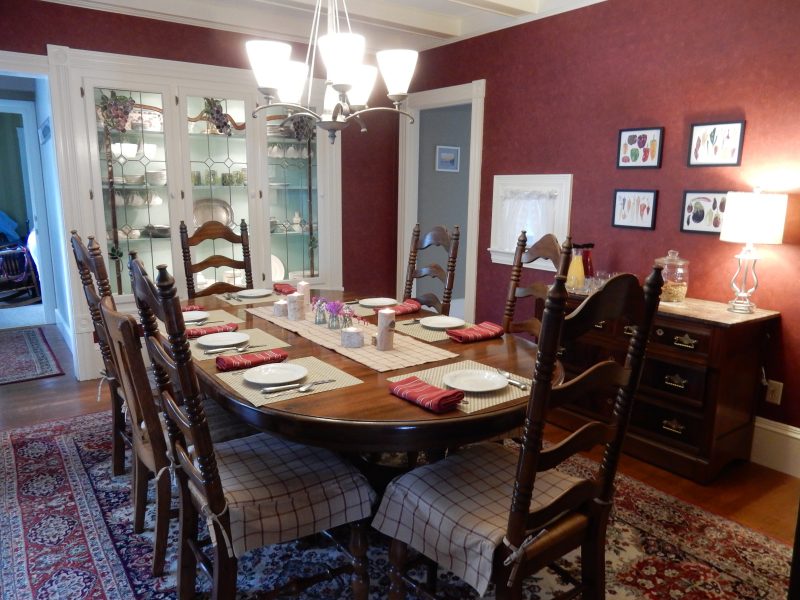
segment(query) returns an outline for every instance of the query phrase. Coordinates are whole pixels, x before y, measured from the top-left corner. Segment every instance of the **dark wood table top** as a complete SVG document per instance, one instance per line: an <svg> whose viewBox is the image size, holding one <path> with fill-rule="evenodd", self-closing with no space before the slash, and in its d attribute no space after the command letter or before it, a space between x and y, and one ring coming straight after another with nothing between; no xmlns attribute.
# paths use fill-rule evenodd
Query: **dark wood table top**
<svg viewBox="0 0 800 600"><path fill-rule="evenodd" d="M194 361L204 391L231 412L260 430L273 432L295 441L347 452L409 451L450 447L478 441L502 434L521 425L528 396L471 414L455 411L438 415L391 395L388 390L390 377L469 359L531 378L533 373L536 347L531 341L508 335L500 339L464 344L448 340L435 344L460 355L455 358L381 373L247 312L245 306L232 307L212 297L195 299L205 309L224 309L247 321L239 327L261 329L290 344L286 349L290 359L313 356L362 380L364 384L277 401L262 407L255 407L218 379L214 360ZM397 317L398 322L415 315ZM335 297L335 293L326 294L327 298Z"/></svg>

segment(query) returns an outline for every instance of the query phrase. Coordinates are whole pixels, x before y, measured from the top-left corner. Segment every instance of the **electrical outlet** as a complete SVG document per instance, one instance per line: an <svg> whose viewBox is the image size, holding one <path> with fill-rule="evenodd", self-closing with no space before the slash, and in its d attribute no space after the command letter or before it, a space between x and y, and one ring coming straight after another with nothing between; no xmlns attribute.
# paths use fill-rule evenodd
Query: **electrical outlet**
<svg viewBox="0 0 800 600"><path fill-rule="evenodd" d="M767 380L767 384L766 401L776 405L780 405L783 387L783 383L778 381L772 380Z"/></svg>

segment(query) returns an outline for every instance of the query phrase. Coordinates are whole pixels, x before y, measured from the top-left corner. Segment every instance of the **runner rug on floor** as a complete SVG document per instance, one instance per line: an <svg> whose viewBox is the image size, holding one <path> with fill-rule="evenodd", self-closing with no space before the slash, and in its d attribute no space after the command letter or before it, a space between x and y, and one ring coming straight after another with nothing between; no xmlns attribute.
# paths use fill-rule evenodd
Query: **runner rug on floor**
<svg viewBox="0 0 800 600"><path fill-rule="evenodd" d="M0 385L20 382L62 375L63 371L48 345L43 332L40 328L25 328L0 331Z"/></svg>
<svg viewBox="0 0 800 600"><path fill-rule="evenodd" d="M173 523L167 560L167 576L150 578L151 536L133 534L128 475L112 477L109 463L111 422L109 413L105 412L0 433L0 598L155 599L175 598L175 546L178 527ZM774 599L786 596L791 548L660 492L636 480L621 475L607 542L607 597L617 599ZM239 598L251 598L294 575L322 569L325 562L332 565L343 560L333 548L315 548L313 543L288 543L251 552L239 560ZM369 554L371 600L384 599L388 586L387 542L375 533ZM545 600L564 587L555 574L545 571L526 581L525 598ZM316 585L300 597L307 599L338 599L351 597L346 579ZM442 596L451 599L477 598L473 590L440 569L439 579ZM579 559L575 553L562 563L570 572L579 572ZM589 461L578 460L567 468L577 475L589 467ZM153 527L152 508L147 516L147 527ZM208 586L201 574L197 584ZM491 587L486 597L495 597Z"/></svg>

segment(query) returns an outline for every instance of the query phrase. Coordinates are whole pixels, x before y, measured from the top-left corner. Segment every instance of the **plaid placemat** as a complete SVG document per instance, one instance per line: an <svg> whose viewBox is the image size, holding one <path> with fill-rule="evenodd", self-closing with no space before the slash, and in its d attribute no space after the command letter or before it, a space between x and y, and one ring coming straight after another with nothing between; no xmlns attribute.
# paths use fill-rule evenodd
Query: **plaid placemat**
<svg viewBox="0 0 800 600"><path fill-rule="evenodd" d="M312 394L347 387L363 383L363 381L314 357L302 357L287 362L305 367L309 372L300 383L326 379L334 379L329 383L316 385L308 392L302 393L295 390L289 390L271 395L261 394L262 385L255 385L245 382L243 376L244 371L235 371L218 373L217 377L232 388L243 398L258 407L304 395Z"/></svg>
<svg viewBox="0 0 800 600"><path fill-rule="evenodd" d="M509 385L497 391L476 393L472 392L465 392L465 401L458 405L458 410L468 414L476 412L515 399L529 396L532 380L512 373L513 378L528 385L528 390L524 391L515 386ZM456 371L468 369L481 370L496 372L495 368L473 361L469 360L388 378L387 381L398 381L414 375L432 385L439 387L446 387L443 381L445 375Z"/></svg>
<svg viewBox="0 0 800 600"><path fill-rule="evenodd" d="M436 342L450 339L445 330L431 329L425 327L418 323L411 325L406 325L407 321L397 321L396 326L396 332L411 336L427 342ZM471 323L466 323L463 328L471 326Z"/></svg>
<svg viewBox="0 0 800 600"><path fill-rule="evenodd" d="M225 356L229 356L271 349L289 347L290 344L270 334L259 329L241 329L237 331L243 333L250 335L250 346L242 352L236 352L232 350L224 353ZM198 361L207 360L214 360L220 354L209 355L205 355L204 352L211 348L201 347L196 340L190 340L190 347L193 359Z"/></svg>
<svg viewBox="0 0 800 600"><path fill-rule="evenodd" d="M210 309L212 310L201 309L202 311L206 312L210 315L207 320L201 324L197 325L187 325L187 328L194 327L201 327L207 325L220 325L230 323L240 323L244 322L244 319L238 317L224 310L218 309Z"/></svg>
<svg viewBox="0 0 800 600"><path fill-rule="evenodd" d="M361 317L365 317L372 316L376 314L374 309L369 307L364 307L356 303L354 304L347 304L352 309L355 315Z"/></svg>
<svg viewBox="0 0 800 600"><path fill-rule="evenodd" d="M287 317L274 317L271 307L250 308L247 311L300 335L322 346L330 349L377 371L382 372L419 365L459 356L452 352L423 343L408 336L394 335L393 349L389 351L380 351L371 344L371 335L377 332L377 326L360 322L359 327L364 331L365 345L360 348L346 348L341 345L341 330L331 330L324 326L315 325L311 314L306 314L306 321L290 321Z"/></svg>
<svg viewBox="0 0 800 600"><path fill-rule="evenodd" d="M277 301L281 297L273 292L267 296L255 298L251 298L237 299L235 294L230 297L226 294L217 294L213 296L227 304L234 306L239 306L256 304Z"/></svg>

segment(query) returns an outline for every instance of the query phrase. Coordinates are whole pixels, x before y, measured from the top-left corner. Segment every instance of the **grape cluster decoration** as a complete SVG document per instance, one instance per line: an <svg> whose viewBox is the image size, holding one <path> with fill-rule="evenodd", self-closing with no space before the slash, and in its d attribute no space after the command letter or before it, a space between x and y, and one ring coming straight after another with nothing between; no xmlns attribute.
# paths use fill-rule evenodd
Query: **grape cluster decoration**
<svg viewBox="0 0 800 600"><path fill-rule="evenodd" d="M217 129L218 132L229 136L233 133L227 116L224 112L221 103L221 101L213 98L205 98L205 107L202 113Z"/></svg>
<svg viewBox="0 0 800 600"><path fill-rule="evenodd" d="M113 89L108 97L102 93L99 106L104 125L112 130L116 130L123 134L126 130L129 116L135 104L134 99L127 96L117 95Z"/></svg>
<svg viewBox="0 0 800 600"><path fill-rule="evenodd" d="M315 125L311 119L302 115L298 115L290 121L295 139L299 141L305 141L311 138L315 132Z"/></svg>

